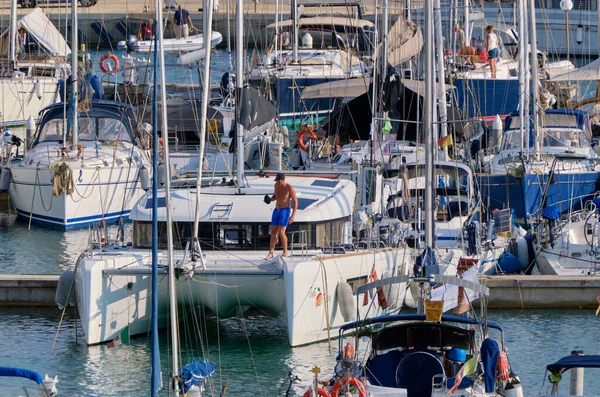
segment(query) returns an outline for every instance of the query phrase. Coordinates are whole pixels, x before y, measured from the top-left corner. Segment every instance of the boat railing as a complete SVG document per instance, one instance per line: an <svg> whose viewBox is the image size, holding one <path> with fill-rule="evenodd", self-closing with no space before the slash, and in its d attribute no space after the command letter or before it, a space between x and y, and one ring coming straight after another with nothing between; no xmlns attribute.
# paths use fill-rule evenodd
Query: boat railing
<svg viewBox="0 0 600 397"><path fill-rule="evenodd" d="M291 250L291 255L294 256L294 250L300 250L300 254L302 259L308 258L308 235L307 230L298 230L293 232L291 238L292 243L290 244Z"/></svg>

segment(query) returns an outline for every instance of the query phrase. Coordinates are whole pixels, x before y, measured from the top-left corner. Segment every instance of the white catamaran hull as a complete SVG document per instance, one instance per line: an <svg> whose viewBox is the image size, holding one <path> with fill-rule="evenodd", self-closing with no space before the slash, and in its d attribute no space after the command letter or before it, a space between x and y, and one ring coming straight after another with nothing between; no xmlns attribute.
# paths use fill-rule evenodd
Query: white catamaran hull
<svg viewBox="0 0 600 397"><path fill-rule="evenodd" d="M178 301L203 305L221 318L235 316L248 307L258 307L274 314L286 312L290 346L304 345L337 336L337 328L348 320L343 317L340 301L354 300L352 296L338 296L337 287L340 282L348 282L354 289L367 282L376 273L380 276L393 269L395 260L404 257L402 249L382 249L374 253L368 250L338 255L296 255L286 258L277 257L269 262L262 261L262 252L209 253L205 260L207 270L196 269L180 275L177 281ZM114 247L106 249L103 253L80 259L77 270L75 285L77 304L88 344L97 344L114 339L126 325L131 335L147 333L150 329L151 301L151 267L141 264L148 261L150 251ZM166 252L159 252L159 325L166 326L168 317L168 277L166 273ZM358 308L362 316L381 313L376 292L367 297L367 304L363 306L363 296ZM174 261L183 260L183 253L179 250ZM404 274L406 267L398 264L398 274ZM356 309L350 312L355 315Z"/></svg>

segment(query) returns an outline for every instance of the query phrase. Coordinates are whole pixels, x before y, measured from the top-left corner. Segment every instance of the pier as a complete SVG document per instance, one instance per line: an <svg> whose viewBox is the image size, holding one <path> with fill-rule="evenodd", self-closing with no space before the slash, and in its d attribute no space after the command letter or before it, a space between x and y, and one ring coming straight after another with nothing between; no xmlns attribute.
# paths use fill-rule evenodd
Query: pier
<svg viewBox="0 0 600 397"><path fill-rule="evenodd" d="M533 275L505 275L501 276L485 276L481 277L481 283L491 289L488 309L524 309L565 308L574 309L598 307L597 299L600 295L600 276L575 276L569 277ZM56 306L54 299L59 275L0 275L0 306Z"/></svg>

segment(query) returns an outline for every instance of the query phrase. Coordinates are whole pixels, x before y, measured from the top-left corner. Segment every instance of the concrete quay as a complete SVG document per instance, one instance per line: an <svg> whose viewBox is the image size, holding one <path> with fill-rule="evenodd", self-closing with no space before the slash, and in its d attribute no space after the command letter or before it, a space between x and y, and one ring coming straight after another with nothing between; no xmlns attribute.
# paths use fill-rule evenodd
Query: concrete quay
<svg viewBox="0 0 600 397"><path fill-rule="evenodd" d="M598 306L597 299L600 295L600 276L572 276L568 277L531 275L508 275L504 276L484 276L481 280L482 284L490 288L489 309L501 309L582 308L594 308ZM0 306L55 306L54 298L59 276L55 275L0 275Z"/></svg>

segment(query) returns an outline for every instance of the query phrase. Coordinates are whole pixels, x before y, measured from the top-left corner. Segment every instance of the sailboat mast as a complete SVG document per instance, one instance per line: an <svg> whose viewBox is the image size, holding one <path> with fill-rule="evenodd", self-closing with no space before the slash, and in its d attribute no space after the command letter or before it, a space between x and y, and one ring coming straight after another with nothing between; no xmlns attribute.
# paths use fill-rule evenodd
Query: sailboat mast
<svg viewBox="0 0 600 397"><path fill-rule="evenodd" d="M435 29L436 35L437 57L438 61L437 64L438 95L439 99L439 120L440 124L438 129L439 133L439 137L444 137L448 135L447 126L447 108L445 92L445 79L444 56L444 46L442 30L441 8L441 4L440 0L435 0L435 14L436 24ZM447 146L444 146L443 151L443 156L444 160L448 160L448 150Z"/></svg>
<svg viewBox="0 0 600 397"><path fill-rule="evenodd" d="M531 54L530 52L531 60L531 97L532 119L534 139L534 156L536 160L539 160L540 152L540 141L542 137L537 135L540 133L539 126L539 120L538 113L539 109L538 102L538 89L539 77L538 72L537 49L535 0L529 0L529 6L530 22L529 26L530 30Z"/></svg>
<svg viewBox="0 0 600 397"><path fill-rule="evenodd" d="M425 214L425 247L433 247L433 192L434 170L433 156L434 146L433 136L434 132L433 123L433 111L435 94L434 90L433 55L433 0L425 0L424 8L425 12L425 114L425 118L423 126L425 143L425 181L426 179L425 188L424 208Z"/></svg>
<svg viewBox="0 0 600 397"><path fill-rule="evenodd" d="M158 118L158 105L157 101L158 93L158 84L157 73L158 61L157 57L158 49L158 36L155 35L154 42L154 63L152 117L153 130L152 139L152 246L152 290L151 303L152 311L151 334L151 364L151 397L157 396L161 386L160 355L158 333L158 227L158 172L156 172L158 165L158 138L157 134Z"/></svg>
<svg viewBox="0 0 600 397"><path fill-rule="evenodd" d="M211 0L204 0L204 47L205 51L203 80L204 80L203 88L202 92L200 136L200 150L199 163L197 175L196 194L196 206L193 235L197 240L199 232L200 208L200 196L204 153L205 151L206 129L208 121L207 116L207 109L209 97L210 81L211 48L210 43L212 28L212 22L213 12Z"/></svg>
<svg viewBox="0 0 600 397"><path fill-rule="evenodd" d="M173 244L172 221L170 189L171 187L171 176L169 150L167 118L166 89L166 79L164 49L163 4L163 0L157 0L156 9L158 44L158 53L160 64L161 119L161 129L162 133L166 180L165 185L165 201L167 232L167 245L169 277L169 301L170 307L172 366L172 372L173 376L177 376L179 369L179 359L178 342L179 338L178 329L175 272L173 258ZM179 387L178 382L169 382L170 394L179 395Z"/></svg>
<svg viewBox="0 0 600 397"><path fill-rule="evenodd" d="M11 0L10 7L10 60L13 65L15 64L17 59L16 56L16 44L17 20L16 16L17 0Z"/></svg>
<svg viewBox="0 0 600 397"><path fill-rule="evenodd" d="M299 39L298 20L299 18L298 13L298 9L297 0L292 0L292 10L293 42L292 47L293 54L292 61L293 65L298 63L298 53Z"/></svg>
<svg viewBox="0 0 600 397"><path fill-rule="evenodd" d="M241 118L241 109L245 104L242 103L243 79L244 81L243 66L243 62L244 58L243 53L243 0L237 0L236 42L236 53L235 57L236 75L236 105L237 123L236 127L237 131L236 143L237 149L237 163L236 177L238 189L244 186L244 147L243 145L244 129Z"/></svg>
<svg viewBox="0 0 600 397"><path fill-rule="evenodd" d="M72 9L71 22L72 31L71 34L71 85L72 83L71 107L70 111L71 115L71 134L73 145L76 148L78 144L78 117L77 113L78 95L78 18L78 1L72 1L71 4ZM67 145L66 141L64 144Z"/></svg>
<svg viewBox="0 0 600 397"><path fill-rule="evenodd" d="M525 79L526 75L525 68L525 60L527 48L526 42L524 42L525 34L525 14L524 12L525 8L523 2L519 0L518 5L518 22L519 26L518 53L518 63L520 72L519 75L519 109L520 131L520 145L521 153L524 153L525 148L524 145L524 138L527 130L525 127L525 86L526 82Z"/></svg>

